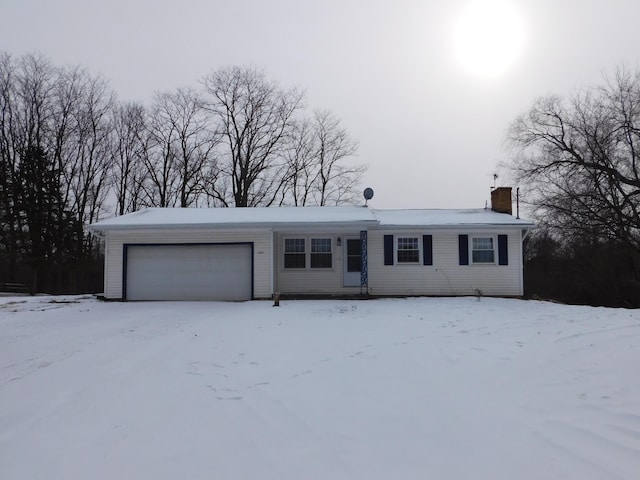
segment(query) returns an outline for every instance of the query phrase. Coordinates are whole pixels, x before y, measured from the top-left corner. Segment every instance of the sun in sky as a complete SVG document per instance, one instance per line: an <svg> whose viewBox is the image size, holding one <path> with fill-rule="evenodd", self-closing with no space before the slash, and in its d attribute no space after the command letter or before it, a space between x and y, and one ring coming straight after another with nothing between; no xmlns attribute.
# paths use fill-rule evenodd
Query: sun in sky
<svg viewBox="0 0 640 480"><path fill-rule="evenodd" d="M454 54L457 63L466 70L476 75L484 77L494 77L503 73L514 64L522 50L524 39L524 24L518 11L513 7L512 3L506 0L474 0L468 3L457 19L454 28Z"/></svg>

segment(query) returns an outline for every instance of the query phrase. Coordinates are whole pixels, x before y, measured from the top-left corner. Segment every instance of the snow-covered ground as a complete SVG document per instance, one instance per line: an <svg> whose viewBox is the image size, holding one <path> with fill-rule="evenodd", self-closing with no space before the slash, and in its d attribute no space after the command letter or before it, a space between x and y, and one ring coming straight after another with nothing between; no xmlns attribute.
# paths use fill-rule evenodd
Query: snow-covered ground
<svg viewBox="0 0 640 480"><path fill-rule="evenodd" d="M0 297L0 476L1 480L46 479L508 479L640 479L640 311L558 305L550 303L500 299L395 299L360 301L285 301L276 309L268 302L222 303L102 303L87 297Z"/></svg>

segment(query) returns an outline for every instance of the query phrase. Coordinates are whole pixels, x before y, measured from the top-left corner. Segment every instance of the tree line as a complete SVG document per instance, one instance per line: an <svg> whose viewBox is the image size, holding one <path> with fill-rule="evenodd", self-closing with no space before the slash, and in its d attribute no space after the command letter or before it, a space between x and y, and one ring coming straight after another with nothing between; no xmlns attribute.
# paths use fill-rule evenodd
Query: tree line
<svg viewBox="0 0 640 480"><path fill-rule="evenodd" d="M605 77L603 84L581 89L566 97L552 95L537 100L528 112L518 117L511 125L508 136L513 156L507 165L522 188L523 197L538 223L528 243L525 261L525 285L529 294L574 303L615 306L640 307L640 74L620 66L612 77Z"/></svg>
<svg viewBox="0 0 640 480"><path fill-rule="evenodd" d="M32 291L65 292L98 291L101 280L101 254L99 244L86 230L86 225L113 214L121 215L146 207L235 207L287 205L330 205L353 201L364 166L353 162L358 146L336 115L327 110L308 111L302 89L282 87L256 68L231 66L214 71L201 80L198 88L188 87L154 94L149 105L120 101L105 79L79 66L56 66L46 56L31 54L16 57L0 52L0 283L26 282Z"/></svg>

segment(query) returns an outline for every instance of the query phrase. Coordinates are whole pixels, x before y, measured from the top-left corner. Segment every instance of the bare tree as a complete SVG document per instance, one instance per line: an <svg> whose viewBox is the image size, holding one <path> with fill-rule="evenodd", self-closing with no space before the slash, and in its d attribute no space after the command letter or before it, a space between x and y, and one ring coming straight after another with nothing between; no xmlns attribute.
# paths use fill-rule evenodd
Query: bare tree
<svg viewBox="0 0 640 480"><path fill-rule="evenodd" d="M167 97L162 94L156 94L150 111L148 124L149 140L148 146L145 150L146 155L144 159L148 181L143 187L146 193L146 202L148 206L163 207L173 207L177 204L179 185L179 179L176 172L177 154L175 147L178 134L175 127L171 122Z"/></svg>
<svg viewBox="0 0 640 480"><path fill-rule="evenodd" d="M219 138L207 116L197 93L192 89L184 88L172 93L160 93L155 95L149 125L151 140L146 158L146 163L150 186L149 193L150 203L155 206L173 206L188 207L197 204L198 198L202 196L205 186L205 179L210 179L209 169L215 168L215 163L212 158L212 152Z"/></svg>
<svg viewBox="0 0 640 480"><path fill-rule="evenodd" d="M144 159L148 157L145 152L148 144L145 140L146 134L146 112L142 105L134 103L128 103L122 104L116 103L112 112L112 126L113 124L111 147L111 183L116 199L116 215L122 215L136 210L141 206L142 186L145 180Z"/></svg>
<svg viewBox="0 0 640 480"><path fill-rule="evenodd" d="M113 125L110 116L114 102L114 96L105 80L98 76L91 76L84 70L74 69L69 74L68 78L78 77L78 88L67 89L70 95L75 96L76 102L75 108L72 112L72 131L66 151L65 172L66 176L65 183L69 186L71 195L69 205L76 218L76 236L80 250L90 251L93 246L90 235L84 235L84 226L96 220L103 209L109 186L109 162L111 147L111 133ZM63 86L72 83L65 77L61 77Z"/></svg>
<svg viewBox="0 0 640 480"><path fill-rule="evenodd" d="M297 89L285 90L266 78L264 73L252 68L228 67L214 72L204 78L203 83L206 95L206 107L214 117L222 137L220 146L217 150L220 178L216 184L208 185L209 194L223 206L247 206L270 205L276 201L284 187L287 169L284 152L294 125L295 116L302 107L303 93Z"/></svg>
<svg viewBox="0 0 640 480"><path fill-rule="evenodd" d="M288 152L288 169L286 185L281 203L289 201L295 205L315 204L320 206L352 202L355 198L355 188L365 170L363 165L353 165L348 163L349 158L357 153L357 143L350 136L337 117L331 112L324 110L315 110L312 120L302 120L294 130Z"/></svg>
<svg viewBox="0 0 640 480"><path fill-rule="evenodd" d="M15 85L16 65L12 58L6 53L1 53L0 58L0 247L1 257L7 258L8 262L5 267L8 271L10 278L14 277L17 263L19 226L18 222L18 208L16 202L16 171L18 164L18 147L14 130L16 99Z"/></svg>
<svg viewBox="0 0 640 480"><path fill-rule="evenodd" d="M295 124L285 155L288 167L286 175L285 186L280 192L281 198L279 204L291 204L295 206L305 206L310 199L314 181L316 176L314 172L318 150L314 128L310 120L304 118Z"/></svg>
<svg viewBox="0 0 640 480"><path fill-rule="evenodd" d="M516 156L510 166L524 187L525 198L533 207L538 218L553 231L560 230L565 234L587 235L602 239L616 239L640 251L640 73L632 74L621 68L613 80L600 87L583 90L566 99L553 96L538 100L527 114L523 115L512 124L509 131L510 145L515 148Z"/></svg>
<svg viewBox="0 0 640 480"><path fill-rule="evenodd" d="M346 165L344 161L349 157L355 155L357 148L357 143L351 137L335 115L326 110L314 112L314 118L315 136L317 140L317 148L315 190L317 204L323 206L329 203L338 204L353 200L354 188L365 169L363 165Z"/></svg>
<svg viewBox="0 0 640 480"><path fill-rule="evenodd" d="M212 151L218 142L219 137L206 115L198 94L192 89L178 89L175 93L163 95L162 100L163 109L167 119L176 133L175 149L177 160L177 170L179 181L179 206L186 207L193 205L203 191L205 178L209 177L207 170L215 167L212 157Z"/></svg>

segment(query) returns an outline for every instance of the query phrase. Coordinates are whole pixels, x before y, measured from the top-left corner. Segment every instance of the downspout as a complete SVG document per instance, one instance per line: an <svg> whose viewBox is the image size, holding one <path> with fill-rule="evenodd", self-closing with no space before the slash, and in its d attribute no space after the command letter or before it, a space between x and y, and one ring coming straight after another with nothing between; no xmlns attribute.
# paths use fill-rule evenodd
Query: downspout
<svg viewBox="0 0 640 480"><path fill-rule="evenodd" d="M271 248L271 253L270 266L271 270L270 287L270 293L272 297L275 297L277 291L277 273L276 275L277 268L276 264L277 258L277 243L278 245L277 237L277 233L272 229L270 230Z"/></svg>
<svg viewBox="0 0 640 480"><path fill-rule="evenodd" d="M521 246L520 265L520 286L521 296L524 296L524 240L528 237L531 227L522 230Z"/></svg>

